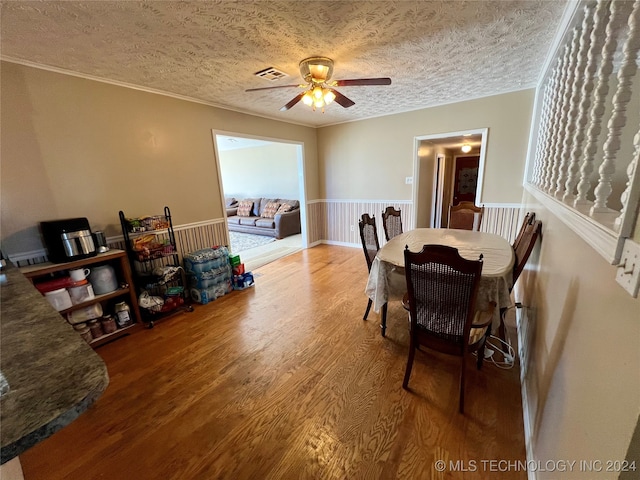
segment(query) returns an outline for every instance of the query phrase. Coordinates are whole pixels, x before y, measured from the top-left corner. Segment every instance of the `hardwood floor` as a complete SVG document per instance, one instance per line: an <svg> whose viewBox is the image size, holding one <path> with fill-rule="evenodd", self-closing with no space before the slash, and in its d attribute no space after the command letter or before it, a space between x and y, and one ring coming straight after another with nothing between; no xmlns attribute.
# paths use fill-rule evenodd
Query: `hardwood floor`
<svg viewBox="0 0 640 480"><path fill-rule="evenodd" d="M502 370L487 362L481 371L469 366L464 417L458 413L459 359L427 351L417 352L408 393L401 388L408 348L407 316L399 303L389 305L387 338L380 337L379 316L371 311L368 322L361 319L366 306L366 264L360 249L323 245L288 256L256 270L256 287L232 293L209 304L161 322L98 349L109 370L110 384L104 395L76 421L20 456L26 480L89 479L451 479L526 479L526 471L493 472L483 460L526 461L518 368ZM444 472L435 471L436 459L447 462ZM452 472L454 466L473 472Z"/></svg>

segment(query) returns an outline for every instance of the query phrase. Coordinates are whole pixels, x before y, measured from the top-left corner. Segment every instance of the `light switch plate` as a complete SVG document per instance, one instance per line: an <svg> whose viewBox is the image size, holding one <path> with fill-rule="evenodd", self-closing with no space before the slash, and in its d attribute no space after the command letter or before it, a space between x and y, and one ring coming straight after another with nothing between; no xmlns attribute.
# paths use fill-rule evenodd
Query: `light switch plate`
<svg viewBox="0 0 640 480"><path fill-rule="evenodd" d="M413 177L405 177L405 184L413 184Z"/></svg>
<svg viewBox="0 0 640 480"><path fill-rule="evenodd" d="M616 276L616 281L631 295L636 299L640 288L640 244L628 239L626 239L624 244L620 261L618 265Z"/></svg>

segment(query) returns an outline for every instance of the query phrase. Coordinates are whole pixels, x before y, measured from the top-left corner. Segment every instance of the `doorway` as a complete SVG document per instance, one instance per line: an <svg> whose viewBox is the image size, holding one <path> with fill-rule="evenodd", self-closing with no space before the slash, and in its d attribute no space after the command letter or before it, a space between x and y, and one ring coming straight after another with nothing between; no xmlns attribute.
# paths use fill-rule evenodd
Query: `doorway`
<svg viewBox="0 0 640 480"><path fill-rule="evenodd" d="M454 202L467 200L479 205L481 201L488 128L421 136L415 137L414 166L414 220L416 227L442 228L447 226L449 206Z"/></svg>
<svg viewBox="0 0 640 480"><path fill-rule="evenodd" d="M301 233L278 240L244 233L233 233L237 237L252 237L256 239L266 239L266 242L255 242L250 238L240 239L242 244L249 248L239 253L247 269L253 269L299 250L308 246L306 211L304 152L303 144L286 140L213 130L213 136L222 206L228 196L239 200L246 198L283 198L300 201L300 223Z"/></svg>

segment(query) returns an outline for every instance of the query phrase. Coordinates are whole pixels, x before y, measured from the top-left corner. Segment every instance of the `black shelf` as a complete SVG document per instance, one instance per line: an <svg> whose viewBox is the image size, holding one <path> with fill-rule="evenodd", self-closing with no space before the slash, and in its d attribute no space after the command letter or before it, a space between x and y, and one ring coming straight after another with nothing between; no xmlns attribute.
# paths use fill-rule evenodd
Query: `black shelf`
<svg viewBox="0 0 640 480"><path fill-rule="evenodd" d="M145 292L154 297L161 297L165 302L175 300L167 295L167 290L173 287L182 287L178 306L163 312L154 311L143 306L145 302L139 303L139 307L142 319L149 327L153 327L154 322L184 310L192 311L192 307L188 304L189 298L185 282L184 271L180 264L176 241L169 207L165 206L163 215L149 217L151 225L155 223L163 224L163 228L152 228L142 231L131 231L132 222L125 216L123 211L119 212L122 230L138 298ZM156 239L162 239L162 243L158 242L151 242L148 247L139 245L137 249L134 249L135 240L150 234ZM178 269L168 278L164 278L159 272L166 273L172 268ZM145 228L138 226L134 228Z"/></svg>

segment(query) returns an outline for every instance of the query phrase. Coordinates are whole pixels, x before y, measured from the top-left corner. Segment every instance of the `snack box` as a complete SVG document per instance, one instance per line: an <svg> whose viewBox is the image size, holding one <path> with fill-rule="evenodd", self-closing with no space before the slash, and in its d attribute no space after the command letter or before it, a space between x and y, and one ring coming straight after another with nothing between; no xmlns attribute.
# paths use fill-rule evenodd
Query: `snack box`
<svg viewBox="0 0 640 480"><path fill-rule="evenodd" d="M247 288L251 287L255 285L254 280L254 276L253 278L252 272L247 272L241 275L234 275L233 280L233 286L234 290L243 290Z"/></svg>
<svg viewBox="0 0 640 480"><path fill-rule="evenodd" d="M244 263L240 263L242 264L233 267L233 275L241 275L245 273L245 267Z"/></svg>

